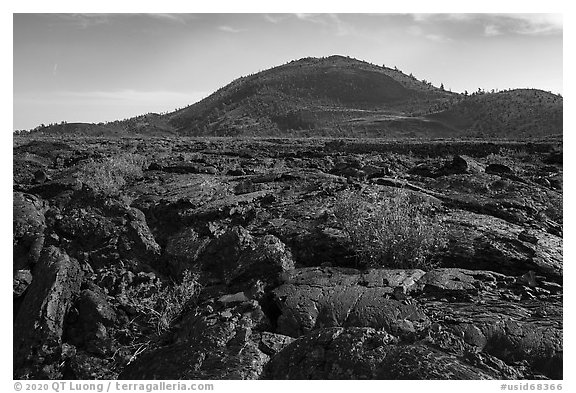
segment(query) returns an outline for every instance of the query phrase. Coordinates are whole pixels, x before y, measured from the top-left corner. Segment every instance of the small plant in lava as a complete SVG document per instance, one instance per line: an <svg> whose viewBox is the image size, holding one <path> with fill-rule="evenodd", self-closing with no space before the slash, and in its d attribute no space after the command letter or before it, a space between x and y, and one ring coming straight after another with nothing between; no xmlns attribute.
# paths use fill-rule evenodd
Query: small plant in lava
<svg viewBox="0 0 576 393"><path fill-rule="evenodd" d="M139 154L126 153L96 161L92 161L87 163L82 166L78 174L78 179L97 194L110 195L116 195L127 183L143 176L143 169L146 165L146 157Z"/></svg>
<svg viewBox="0 0 576 393"><path fill-rule="evenodd" d="M197 276L186 269L183 275L181 283L175 283L167 284L159 289L154 286L138 286L127 289L125 294L128 302L139 315L143 317L145 324L154 329L159 335L169 330L172 324L177 317L189 307L193 306L200 290L200 286Z"/></svg>
<svg viewBox="0 0 576 393"><path fill-rule="evenodd" d="M393 192L391 196L380 196L374 192L363 193L346 191L337 202L334 209L334 214L348 236L357 253L359 265L367 267L415 268L429 269L437 264L433 259L434 252L446 246L446 236L439 219L435 215L431 204L419 195L400 189Z"/></svg>

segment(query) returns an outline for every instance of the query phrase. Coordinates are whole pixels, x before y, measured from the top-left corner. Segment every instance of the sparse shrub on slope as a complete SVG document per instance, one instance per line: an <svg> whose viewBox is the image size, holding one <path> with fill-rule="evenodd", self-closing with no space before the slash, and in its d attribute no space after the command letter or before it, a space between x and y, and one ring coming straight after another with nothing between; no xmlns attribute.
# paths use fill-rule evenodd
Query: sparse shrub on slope
<svg viewBox="0 0 576 393"><path fill-rule="evenodd" d="M140 314L147 325L151 328L155 329L158 334L166 332L171 326L174 321L195 300L200 291L200 285L197 280L197 276L186 270L180 283L174 283L170 285L166 285L159 289L142 286L130 287L125 291L126 298L130 305Z"/></svg>
<svg viewBox="0 0 576 393"><path fill-rule="evenodd" d="M93 161L86 164L79 171L78 179L97 194L112 195L118 194L120 190L126 183L143 176L143 169L146 164L146 157L138 154L129 153L125 153L99 161Z"/></svg>
<svg viewBox="0 0 576 393"><path fill-rule="evenodd" d="M349 237L357 253L359 264L368 267L414 268L420 268L425 269L433 267L435 263L432 257L435 250L444 247L446 243L444 231L437 217L433 215L430 204L415 195L404 190L395 190L392 196L381 198L376 193L366 194L355 192L346 192L336 204L334 213L337 219Z"/></svg>
<svg viewBox="0 0 576 393"><path fill-rule="evenodd" d="M170 330L176 318L187 311L194 309L201 287L197 280L197 275L185 270L181 283L162 283L158 278L131 284L123 290L121 302L133 317L129 322L128 337L123 338L123 346L117 350L113 357L115 365L118 371L122 369L133 361L141 354L147 350L156 346L161 341L164 334Z"/></svg>

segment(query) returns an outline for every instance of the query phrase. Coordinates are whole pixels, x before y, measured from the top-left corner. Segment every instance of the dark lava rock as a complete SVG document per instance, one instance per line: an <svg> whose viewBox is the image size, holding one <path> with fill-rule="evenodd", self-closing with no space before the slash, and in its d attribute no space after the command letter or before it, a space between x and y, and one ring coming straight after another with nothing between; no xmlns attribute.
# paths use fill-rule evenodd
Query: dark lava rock
<svg viewBox="0 0 576 393"><path fill-rule="evenodd" d="M249 180L244 181L240 182L234 187L234 193L237 195L246 194L261 191L266 189L267 188L265 184L261 183L255 183Z"/></svg>
<svg viewBox="0 0 576 393"><path fill-rule="evenodd" d="M289 344L294 341L294 338L280 334L268 332L262 332L261 336L260 341L259 349L266 354L272 357L278 353L282 350Z"/></svg>
<svg viewBox="0 0 576 393"><path fill-rule="evenodd" d="M480 173L484 172L484 168L482 164L479 163L472 158L468 156L460 155L455 155L450 163L444 166L438 173L442 175L461 174L467 174Z"/></svg>
<svg viewBox="0 0 576 393"><path fill-rule="evenodd" d="M44 231L46 227L46 222L44 214L46 208L43 201L39 198L33 195L17 192L13 192L13 233L14 255L13 263L15 270L29 267L38 261L44 242Z"/></svg>
<svg viewBox="0 0 576 393"><path fill-rule="evenodd" d="M14 148L14 154L16 155L24 153L28 153L50 158L55 160L59 155L63 155L65 153L74 151L73 147L69 144L63 142L51 141L45 141L33 140L25 144Z"/></svg>
<svg viewBox="0 0 576 393"><path fill-rule="evenodd" d="M500 282L511 281L512 279L501 274L486 271L461 269L455 268L440 268L429 271L418 280L418 285L426 294L433 295L437 295L444 298L449 297L454 300L463 301L471 300L473 296L478 295L483 289L497 285Z"/></svg>
<svg viewBox="0 0 576 393"><path fill-rule="evenodd" d="M388 285L411 287L424 272L417 270L409 270L402 273L404 279L399 279L396 272L392 273L388 270L372 271L370 275L362 275L352 271L347 272L330 268L321 270L317 269L297 269L287 282L273 291L274 299L281 313L278 319L278 332L295 337L323 327L371 327L385 330L390 333L401 336L411 336L425 328L430 322L417 303L406 304L393 298L394 287ZM395 277L396 282L387 280L389 276Z"/></svg>
<svg viewBox="0 0 576 393"><path fill-rule="evenodd" d="M408 171L409 174L418 176L434 178L439 176L439 169L441 169L436 166L428 163L420 163Z"/></svg>
<svg viewBox="0 0 576 393"><path fill-rule="evenodd" d="M107 326L113 325L117 319L115 310L108 302L105 294L98 290L92 290L88 289L82 291L76 305L78 309L80 319L88 326L98 323L102 323Z"/></svg>
<svg viewBox="0 0 576 393"><path fill-rule="evenodd" d="M162 164L157 162L151 162L148 167L147 170L153 171L152 170L158 171L162 171L164 168Z"/></svg>
<svg viewBox="0 0 576 393"><path fill-rule="evenodd" d="M65 196L68 194L74 194L82 189L82 182L75 176L69 173L64 173L54 176L52 180L48 179L36 185L28 190L29 192L40 196L45 199L56 199L64 196L64 199L70 199L71 195Z"/></svg>
<svg viewBox="0 0 576 393"><path fill-rule="evenodd" d="M54 228L59 235L68 240L67 251L72 255L82 259L87 252L88 261L95 270L118 262L121 257L127 260L136 260L142 263L153 265L159 257L161 250L147 224L144 214L138 209L126 206L117 201L105 201L101 203L97 201L85 201L65 208L55 216Z"/></svg>
<svg viewBox="0 0 576 393"><path fill-rule="evenodd" d="M260 349L261 334L257 330L265 317L257 303L244 303L233 308L223 309L217 312L206 306L198 315L189 315L180 323L181 329L176 333L177 337L175 343L144 353L126 367L118 377L121 379L258 379L270 357Z"/></svg>
<svg viewBox="0 0 576 393"><path fill-rule="evenodd" d="M236 347L228 348L224 346L217 348L205 348L196 343L192 344L184 343L167 346L143 355L124 369L118 378L123 379L147 380L158 379L164 380L171 379L258 379L262 371L264 365L268 360L268 356L261 352L253 342L250 341L240 348ZM222 345L226 345L228 341L224 341ZM234 350L234 354L229 353Z"/></svg>
<svg viewBox="0 0 576 393"><path fill-rule="evenodd" d="M269 285L276 286L282 273L292 270L295 266L291 253L281 241L276 237L272 235L266 235L257 242L253 250L248 250L240 256L236 269L230 274L230 282L242 285L249 284L257 280L261 280Z"/></svg>
<svg viewBox="0 0 576 393"><path fill-rule="evenodd" d="M362 168L362 172L365 174L368 179L376 177L387 176L391 174L389 167L383 166L367 165Z"/></svg>
<svg viewBox="0 0 576 393"><path fill-rule="evenodd" d="M126 215L128 222L125 228L124 235L121 239L121 246L120 250L121 254L125 254L128 259L134 256L145 262L152 263L157 259L160 254L161 250L147 224L145 216L142 211L132 207L127 210Z"/></svg>
<svg viewBox="0 0 576 393"><path fill-rule="evenodd" d="M549 182L551 187L556 190L562 190L563 188L563 176L561 175L557 175L549 178L548 179Z"/></svg>
<svg viewBox="0 0 576 393"><path fill-rule="evenodd" d="M378 365L386 355L386 348L398 340L384 331L371 328L352 328L326 328L298 338L286 347L270 360L266 367L264 379L374 379Z"/></svg>
<svg viewBox="0 0 576 393"><path fill-rule="evenodd" d="M536 232L529 230L524 230L518 234L519 241L520 240L526 242L532 243L533 244L537 244L538 240L538 235Z"/></svg>
<svg viewBox="0 0 576 393"><path fill-rule="evenodd" d="M85 380L109 380L116 379L118 373L112 371L113 367L111 360L108 358L95 355L82 350L73 349L73 354L66 361L64 369L64 379ZM73 348L75 347L70 345L69 347Z"/></svg>
<svg viewBox="0 0 576 393"><path fill-rule="evenodd" d="M513 174L514 171L509 166L502 164L494 163L496 164L490 164L486 167L485 172L491 174Z"/></svg>
<svg viewBox="0 0 576 393"><path fill-rule="evenodd" d="M463 359L423 344L415 344L411 345L398 345L387 348L386 355L383 361L379 364L375 374L375 379L412 380L467 380L490 379L502 379L500 375L491 373L474 366L468 363Z"/></svg>
<svg viewBox="0 0 576 393"><path fill-rule="evenodd" d="M536 243L520 240L519 235L525 230L521 226L490 216L461 211L448 214L444 220L448 230L449 243L443 258L444 264L459 267L489 270L509 275L520 275L532 270L554 280L561 280L563 263L562 248L562 238L542 231L532 230L533 235L537 239Z"/></svg>
<svg viewBox="0 0 576 393"><path fill-rule="evenodd" d="M27 369L40 365L48 359L58 358L61 345L64 319L74 297L79 291L82 278L80 267L77 261L55 247L45 249L33 271L34 279L28 289L14 323L14 362L15 378L26 373ZM48 378L53 378L55 375L44 375Z"/></svg>
<svg viewBox="0 0 576 393"><path fill-rule="evenodd" d="M210 241L208 237L199 237L198 233L191 227L186 227L181 230L169 238L166 246L164 250L164 259L169 268L170 272L176 275L180 275L183 271L191 268L197 261L202 252Z"/></svg>
<svg viewBox="0 0 576 393"><path fill-rule="evenodd" d="M220 236L213 239L206 246L200 257L200 261L204 271L214 274L215 278L226 281L229 276L230 272L234 271L238 266L238 261L243 251L254 248L254 240L248 231L240 226L235 226Z"/></svg>
<svg viewBox="0 0 576 393"><path fill-rule="evenodd" d="M20 186L26 186L35 183L36 172L45 172L48 167L52 164L51 159L27 152L19 155L13 155L13 176L14 184Z"/></svg>
<svg viewBox="0 0 576 393"><path fill-rule="evenodd" d="M74 322L68 325L66 334L68 343L78 346L82 346L89 352L104 355L111 349L111 340L108 333L107 328L114 325L117 320L116 312L107 300L105 294L95 286L94 290L87 289L82 291L78 299L75 303L77 314Z"/></svg>
<svg viewBox="0 0 576 393"><path fill-rule="evenodd" d="M201 168L201 173L210 174L210 175L214 175L218 174L218 169L212 166L206 166Z"/></svg>
<svg viewBox="0 0 576 393"><path fill-rule="evenodd" d="M34 183L39 184L41 184L47 181L49 181L51 180L44 170L39 170L34 173Z"/></svg>
<svg viewBox="0 0 576 393"><path fill-rule="evenodd" d="M21 296L26 290L31 283L33 278L32 274L31 274L30 270L24 270L15 270L13 277L13 297L16 298Z"/></svg>
<svg viewBox="0 0 576 393"><path fill-rule="evenodd" d="M516 367L516 371L506 371L510 378L534 378L531 369L538 371L549 378L562 379L562 304L557 300L520 300L520 296L515 302L511 302L504 296L510 289L501 289L497 291L484 291L478 302L453 302L428 300L424 303L427 314L430 318L435 329L430 329L428 340L434 345L458 356L463 356L470 351L489 355ZM531 367L527 371L515 366L523 363ZM514 377L514 372L520 373L520 377ZM504 372L506 367L499 367Z"/></svg>
<svg viewBox="0 0 576 393"><path fill-rule="evenodd" d="M552 165L546 165L540 168L540 172L544 174L554 173L558 173L560 170L561 169L556 166Z"/></svg>
<svg viewBox="0 0 576 393"><path fill-rule="evenodd" d="M242 176L246 175L246 172L241 168L236 168L234 169L230 169L227 173L227 175L232 176Z"/></svg>
<svg viewBox="0 0 576 393"><path fill-rule="evenodd" d="M366 178L368 174L374 175L386 172L386 171L383 167L382 170L375 170L375 167L367 167L363 161L360 157L352 156L347 157L338 157L334 166L330 172L335 175L352 178ZM368 169L364 172L363 168Z"/></svg>
<svg viewBox="0 0 576 393"><path fill-rule="evenodd" d="M490 355L483 354L471 359L468 354L457 355L431 346L424 342L409 344L401 344L396 338L381 330L370 328L325 328L298 338L273 357L265 368L264 379L416 379L420 380L441 379L514 379L520 375Z"/></svg>
<svg viewBox="0 0 576 393"><path fill-rule="evenodd" d="M117 236L119 227L125 223L121 218L109 217L98 209L90 206L85 207L71 207L65 209L55 217L56 221L54 226L58 234L62 237L72 240L77 243L79 247L88 250L92 250L97 249L111 239Z"/></svg>
<svg viewBox="0 0 576 393"><path fill-rule="evenodd" d="M163 166L161 170L165 172L183 174L195 174L202 173L202 167L196 163L184 162L176 163L172 165Z"/></svg>
<svg viewBox="0 0 576 393"><path fill-rule="evenodd" d="M562 165L563 163L563 153L564 152L561 151L557 152L553 152L548 155L549 156L545 158L544 162L548 164L558 165Z"/></svg>
<svg viewBox="0 0 576 393"><path fill-rule="evenodd" d="M484 367L495 369L507 378L515 379L524 378L535 378L540 373L549 378L561 378L562 348L562 298L548 291L554 286L531 273L518 278L487 271L446 268L439 268L426 273L418 282L418 289L411 294L421 302L424 311L431 321L427 340L436 347L460 357L476 353L485 360L477 358L474 364L482 363Z"/></svg>
<svg viewBox="0 0 576 393"><path fill-rule="evenodd" d="M329 262L337 266L350 267L357 267L357 263L351 243L347 235L341 230L334 228L324 228L301 221L291 220L280 220L282 221L278 226L271 229L272 233L282 240L292 251L295 260L302 266L318 266L325 262Z"/></svg>

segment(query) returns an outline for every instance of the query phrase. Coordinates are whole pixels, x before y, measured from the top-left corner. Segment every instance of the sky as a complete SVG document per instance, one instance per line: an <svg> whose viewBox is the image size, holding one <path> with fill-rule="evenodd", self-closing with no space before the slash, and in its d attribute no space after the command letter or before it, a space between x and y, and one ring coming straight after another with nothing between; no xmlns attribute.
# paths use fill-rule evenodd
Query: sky
<svg viewBox="0 0 576 393"><path fill-rule="evenodd" d="M563 94L562 62L563 23L561 14L252 14L13 14L13 129L28 129L55 122L101 122L122 119L150 112L161 113L192 104L239 77L307 56L319 57L339 54L394 68L456 92L529 87Z"/></svg>

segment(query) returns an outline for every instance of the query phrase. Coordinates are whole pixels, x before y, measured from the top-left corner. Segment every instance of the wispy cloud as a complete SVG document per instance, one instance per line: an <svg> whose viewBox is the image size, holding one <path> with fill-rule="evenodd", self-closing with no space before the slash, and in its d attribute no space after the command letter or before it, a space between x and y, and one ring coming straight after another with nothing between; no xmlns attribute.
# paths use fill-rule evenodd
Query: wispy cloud
<svg viewBox="0 0 576 393"><path fill-rule="evenodd" d="M77 26L83 29L94 26L99 25L107 24L110 22L111 14L93 13L89 13L85 14L81 13L70 13L68 14L55 14L53 15L61 20Z"/></svg>
<svg viewBox="0 0 576 393"><path fill-rule="evenodd" d="M358 32L353 25L345 21L341 18L341 14L336 14L332 13L326 14L309 14L299 13L294 15L298 20L312 23L321 25L333 30L337 36L358 35Z"/></svg>
<svg viewBox="0 0 576 393"><path fill-rule="evenodd" d="M287 14L263 14L263 18L268 22L275 24L276 24L288 19L291 16Z"/></svg>
<svg viewBox="0 0 576 393"><path fill-rule="evenodd" d="M166 13L165 13L155 13L151 14L142 14L153 18L170 22L174 22L182 24L186 24L190 19L195 19L196 17L195 15L191 14Z"/></svg>
<svg viewBox="0 0 576 393"><path fill-rule="evenodd" d="M339 36L343 36L354 35L356 32L355 28L350 24L344 21L340 18L338 14L330 14L328 15L332 24L335 28L336 30L336 34Z"/></svg>
<svg viewBox="0 0 576 393"><path fill-rule="evenodd" d="M425 25L430 25L442 23L465 23L480 26L484 35L488 37L506 34L535 35L544 35L561 33L563 29L563 25L562 14L527 14L523 13L509 14L496 13L492 14L481 13L471 14L458 13L454 14L411 14L413 21Z"/></svg>
<svg viewBox="0 0 576 393"><path fill-rule="evenodd" d="M563 21L562 14L502 14L502 18L510 20L511 25L511 29L517 33L522 34L535 35L561 33L563 29Z"/></svg>
<svg viewBox="0 0 576 393"><path fill-rule="evenodd" d="M497 36L502 34L499 28L495 25L486 25L484 28L484 35L488 37Z"/></svg>
<svg viewBox="0 0 576 393"><path fill-rule="evenodd" d="M246 29L236 28L226 25L220 25L222 26L218 26L218 30L229 33L234 33L232 34L240 33L246 31Z"/></svg>
<svg viewBox="0 0 576 393"><path fill-rule="evenodd" d="M67 22L83 29L101 25L108 24L114 21L122 20L126 18L135 17L146 18L171 23L185 24L194 19L198 19L198 16L194 14L174 13L111 13L107 14L103 13L69 13L67 14L45 14L48 16L54 16L59 19L59 21Z"/></svg>
<svg viewBox="0 0 576 393"><path fill-rule="evenodd" d="M425 34L424 37L425 38L431 41L437 42L439 43L443 43L452 41L452 39L441 34Z"/></svg>
<svg viewBox="0 0 576 393"><path fill-rule="evenodd" d="M323 23L321 18L323 14L303 13L295 13L294 15L300 20L313 22L316 23Z"/></svg>
<svg viewBox="0 0 576 393"><path fill-rule="evenodd" d="M443 43L452 41L452 39L442 34L436 33L428 33L422 26L418 25L412 25L408 27L408 33L413 36L426 39L427 40L439 43Z"/></svg>

